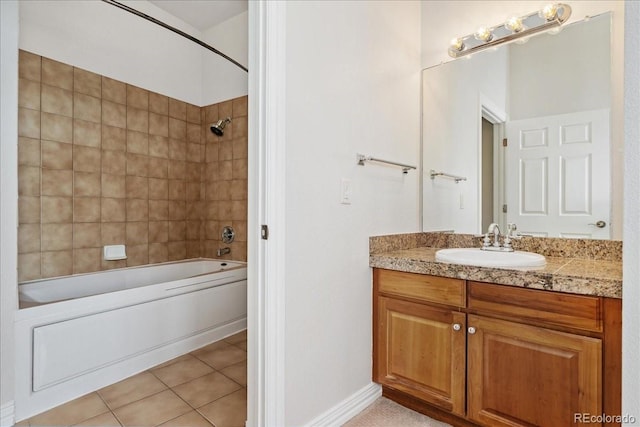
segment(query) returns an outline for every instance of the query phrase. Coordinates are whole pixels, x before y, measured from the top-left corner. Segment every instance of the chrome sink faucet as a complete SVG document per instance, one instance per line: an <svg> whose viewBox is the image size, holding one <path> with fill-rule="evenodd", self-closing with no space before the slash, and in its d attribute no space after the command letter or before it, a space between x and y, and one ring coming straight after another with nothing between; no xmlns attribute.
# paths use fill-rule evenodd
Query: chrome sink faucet
<svg viewBox="0 0 640 427"><path fill-rule="evenodd" d="M516 226L510 223L507 227L508 231L503 240L503 244L500 243L500 229L498 223L491 223L488 228L487 232L484 236L481 250L507 252L513 252L514 250L511 244L511 238L518 238L515 234ZM493 235L493 243L491 243L490 235Z"/></svg>
<svg viewBox="0 0 640 427"><path fill-rule="evenodd" d="M491 223L488 228L488 232L489 234L493 234L494 238L493 247L499 247L501 246L499 242L500 231L499 226L497 223Z"/></svg>

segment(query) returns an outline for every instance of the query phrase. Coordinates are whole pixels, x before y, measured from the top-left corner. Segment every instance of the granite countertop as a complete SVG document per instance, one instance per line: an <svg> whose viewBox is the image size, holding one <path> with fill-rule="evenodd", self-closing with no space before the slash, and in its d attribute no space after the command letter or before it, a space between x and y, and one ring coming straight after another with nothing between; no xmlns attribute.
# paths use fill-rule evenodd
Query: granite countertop
<svg viewBox="0 0 640 427"><path fill-rule="evenodd" d="M513 269L480 267L435 261L435 253L441 247L415 247L370 253L370 266L379 268L485 282L558 292L618 298L622 298L622 262L618 260L573 258L565 256L546 256L547 263L545 267L534 269Z"/></svg>

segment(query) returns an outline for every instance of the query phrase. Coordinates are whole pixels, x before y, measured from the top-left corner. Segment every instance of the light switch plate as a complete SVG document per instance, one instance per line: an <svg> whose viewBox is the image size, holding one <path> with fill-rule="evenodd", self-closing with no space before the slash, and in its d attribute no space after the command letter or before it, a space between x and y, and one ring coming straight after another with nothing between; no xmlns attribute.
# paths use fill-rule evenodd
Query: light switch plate
<svg viewBox="0 0 640 427"><path fill-rule="evenodd" d="M352 187L351 180L349 179L343 178L342 177L341 182L340 203L350 205L351 203L352 191Z"/></svg>

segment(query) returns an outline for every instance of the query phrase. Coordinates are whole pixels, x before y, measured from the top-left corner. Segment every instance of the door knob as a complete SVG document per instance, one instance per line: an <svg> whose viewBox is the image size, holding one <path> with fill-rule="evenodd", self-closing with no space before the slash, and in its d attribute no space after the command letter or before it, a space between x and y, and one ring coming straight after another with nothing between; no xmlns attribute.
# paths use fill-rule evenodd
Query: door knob
<svg viewBox="0 0 640 427"><path fill-rule="evenodd" d="M469 327L468 329L468 333L471 334L475 334L476 332L476 328L474 327Z"/></svg>
<svg viewBox="0 0 640 427"><path fill-rule="evenodd" d="M597 227L600 228L604 228L606 226L606 222L602 220L600 220L595 223L590 223L587 225L592 225Z"/></svg>
<svg viewBox="0 0 640 427"><path fill-rule="evenodd" d="M455 331L459 331L461 329L461 325L458 323L456 323L452 325L453 330Z"/></svg>

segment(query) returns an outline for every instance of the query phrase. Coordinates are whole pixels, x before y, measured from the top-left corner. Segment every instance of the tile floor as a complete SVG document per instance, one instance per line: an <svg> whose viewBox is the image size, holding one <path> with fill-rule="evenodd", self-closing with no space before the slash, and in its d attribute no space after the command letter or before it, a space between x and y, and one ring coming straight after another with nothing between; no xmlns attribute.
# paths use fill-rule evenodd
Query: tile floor
<svg viewBox="0 0 640 427"><path fill-rule="evenodd" d="M32 426L113 426L212 427L243 427L246 419L247 350L247 337L244 331L157 366L136 375L21 422L15 427Z"/></svg>
<svg viewBox="0 0 640 427"><path fill-rule="evenodd" d="M384 397L380 397L371 405L346 423L341 427L451 427L450 425L436 420L414 411Z"/></svg>

